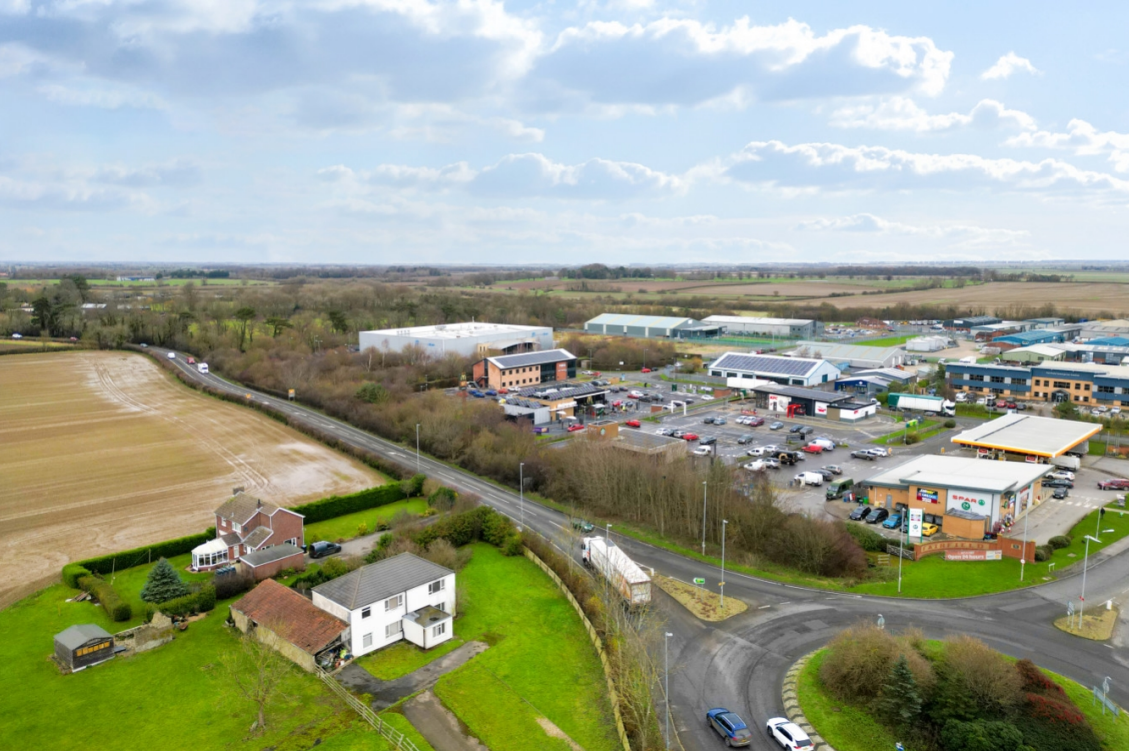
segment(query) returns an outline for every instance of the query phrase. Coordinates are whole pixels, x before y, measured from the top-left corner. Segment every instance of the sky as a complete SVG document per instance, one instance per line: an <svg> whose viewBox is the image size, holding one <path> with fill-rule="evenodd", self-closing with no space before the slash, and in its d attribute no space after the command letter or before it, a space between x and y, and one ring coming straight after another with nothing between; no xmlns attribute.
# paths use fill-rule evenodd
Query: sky
<svg viewBox="0 0 1129 751"><path fill-rule="evenodd" d="M707 2L703 0L591 0L544 2L468 0L0 0L0 258L8 261L427 264L654 264L812 262L1128 260L1129 204L1129 4L1026 2Z"/></svg>

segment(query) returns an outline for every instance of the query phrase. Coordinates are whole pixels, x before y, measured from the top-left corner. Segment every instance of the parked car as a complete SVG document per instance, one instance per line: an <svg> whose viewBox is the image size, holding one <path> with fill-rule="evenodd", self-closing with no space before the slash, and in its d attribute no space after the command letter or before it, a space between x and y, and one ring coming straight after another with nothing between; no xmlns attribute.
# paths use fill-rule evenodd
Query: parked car
<svg viewBox="0 0 1129 751"><path fill-rule="evenodd" d="M822 446L813 443L804 446L800 449L806 453L813 454L822 454L824 450Z"/></svg>
<svg viewBox="0 0 1129 751"><path fill-rule="evenodd" d="M766 460L758 459L744 464L743 468L749 471L756 472L767 470L769 467Z"/></svg>
<svg viewBox="0 0 1129 751"><path fill-rule="evenodd" d="M750 443L755 439L754 435L750 434L742 434L737 440L738 445L745 445Z"/></svg>
<svg viewBox="0 0 1129 751"><path fill-rule="evenodd" d="M713 708L706 712L707 725L720 735L728 747L735 747L748 746L751 742L752 732L738 715L724 708Z"/></svg>
<svg viewBox="0 0 1129 751"><path fill-rule="evenodd" d="M835 475L841 475L843 472L842 468L837 465L825 465L822 469L828 470Z"/></svg>
<svg viewBox="0 0 1129 751"><path fill-rule="evenodd" d="M696 433L688 432L679 437L688 442L696 441L700 438Z"/></svg>
<svg viewBox="0 0 1129 751"><path fill-rule="evenodd" d="M882 523L883 528L888 529L899 529L902 525L902 513L894 513Z"/></svg>
<svg viewBox="0 0 1129 751"><path fill-rule="evenodd" d="M573 432L582 431L585 429L583 425L575 424L571 425L567 428L567 432Z"/></svg>
<svg viewBox="0 0 1129 751"><path fill-rule="evenodd" d="M1055 488L1073 488L1074 484L1071 480L1063 478L1046 478L1042 483L1044 487Z"/></svg>
<svg viewBox="0 0 1129 751"><path fill-rule="evenodd" d="M889 511L884 508L878 508L868 515L865 521L869 524L877 524L886 520L890 515Z"/></svg>
<svg viewBox="0 0 1129 751"><path fill-rule="evenodd" d="M803 486L811 485L814 486L821 486L824 480L821 474L814 472L801 472L793 478L795 482Z"/></svg>
<svg viewBox="0 0 1129 751"><path fill-rule="evenodd" d="M769 425L769 429L774 431L780 429L784 427L784 423L780 421L775 421Z"/></svg>
<svg viewBox="0 0 1129 751"><path fill-rule="evenodd" d="M643 373L648 373L652 372L652 369L644 367L645 368L642 368L640 372Z"/></svg>
<svg viewBox="0 0 1129 751"><path fill-rule="evenodd" d="M886 457L890 455L890 451L887 447L878 446L867 449L867 451L878 457Z"/></svg>
<svg viewBox="0 0 1129 751"><path fill-rule="evenodd" d="M593 532L595 528L593 524L585 520L577 518L573 520L572 525L575 529L585 534Z"/></svg>
<svg viewBox="0 0 1129 751"><path fill-rule="evenodd" d="M339 544L326 541L319 541L311 544L308 549L308 553L311 558L315 559L341 552L342 548Z"/></svg>
<svg viewBox="0 0 1129 751"><path fill-rule="evenodd" d="M765 419L761 417L754 417L750 419L745 423L752 427L759 427L765 425Z"/></svg>
<svg viewBox="0 0 1129 751"><path fill-rule="evenodd" d="M834 474L828 470L823 468L819 468L811 471L818 473L823 476L825 482L829 482L834 478Z"/></svg>
<svg viewBox="0 0 1129 751"><path fill-rule="evenodd" d="M859 505L849 514L848 519L855 521L862 521L869 515L872 510L872 507L868 505Z"/></svg>
<svg viewBox="0 0 1129 751"><path fill-rule="evenodd" d="M922 536L926 537L930 537L937 533L940 529L938 525L933 523L924 522L922 525Z"/></svg>
<svg viewBox="0 0 1129 751"><path fill-rule="evenodd" d="M711 416L708 416L703 419L703 424L714 424L715 420L715 418Z"/></svg>
<svg viewBox="0 0 1129 751"><path fill-rule="evenodd" d="M713 436L704 437L704 436L699 439L699 445L708 446L716 444L717 438Z"/></svg>
<svg viewBox="0 0 1129 751"><path fill-rule="evenodd" d="M494 389L487 389L484 393L486 394L485 395L489 397L493 397L498 395L498 392Z"/></svg>
<svg viewBox="0 0 1129 751"><path fill-rule="evenodd" d="M853 489L855 484L853 478L843 478L831 482L827 489L825 499L829 501L844 497L847 493Z"/></svg>
<svg viewBox="0 0 1129 751"><path fill-rule="evenodd" d="M667 436L671 436L675 431L674 429L667 427L662 427L657 432L658 435Z"/></svg>
<svg viewBox="0 0 1129 751"><path fill-rule="evenodd" d="M701 445L690 452L692 455L699 456L709 456L712 452L711 448L707 445Z"/></svg>
<svg viewBox="0 0 1129 751"><path fill-rule="evenodd" d="M1098 489L1105 490L1125 490L1129 489L1129 480L1122 478L1117 478L1115 479L1105 480L1096 482Z"/></svg>
<svg viewBox="0 0 1129 751"><path fill-rule="evenodd" d="M1068 479L1072 481L1075 480L1075 474L1068 470L1063 470L1056 470L1047 475L1048 478L1059 479Z"/></svg>
<svg viewBox="0 0 1129 751"><path fill-rule="evenodd" d="M795 425L787 431L792 434L799 434L803 430L804 426L800 425Z"/></svg>
<svg viewBox="0 0 1129 751"><path fill-rule="evenodd" d="M851 452L850 456L852 457L869 461L873 461L878 457L867 449L859 449Z"/></svg>
<svg viewBox="0 0 1129 751"><path fill-rule="evenodd" d="M812 439L811 444L821 446L824 451L831 451L837 446L833 439L823 437Z"/></svg>
<svg viewBox="0 0 1129 751"><path fill-rule="evenodd" d="M1069 490L1065 487L1054 487L1052 494L1052 498L1060 500L1067 498L1069 494Z"/></svg>
<svg viewBox="0 0 1129 751"><path fill-rule="evenodd" d="M807 426L802 426L798 432L801 437L805 437L809 435L814 432L814 428Z"/></svg>
<svg viewBox="0 0 1129 751"><path fill-rule="evenodd" d="M641 428L641 422L636 419L626 420L625 425L628 427L637 428Z"/></svg>
<svg viewBox="0 0 1129 751"><path fill-rule="evenodd" d="M769 737L782 747L791 751L806 751L813 748L813 743L804 731L786 718L779 717L768 719L766 729Z"/></svg>
<svg viewBox="0 0 1129 751"><path fill-rule="evenodd" d="M715 425L724 425L728 422L725 417L715 417L713 421Z"/></svg>
<svg viewBox="0 0 1129 751"><path fill-rule="evenodd" d="M775 458L771 457L766 457L763 461L768 469L779 469L781 465L779 460Z"/></svg>

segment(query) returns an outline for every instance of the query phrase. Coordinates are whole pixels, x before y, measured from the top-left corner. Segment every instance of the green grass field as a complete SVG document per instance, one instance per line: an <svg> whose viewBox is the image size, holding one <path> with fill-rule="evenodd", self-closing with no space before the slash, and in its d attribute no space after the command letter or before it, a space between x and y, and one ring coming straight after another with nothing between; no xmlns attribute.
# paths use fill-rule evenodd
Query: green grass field
<svg viewBox="0 0 1129 751"><path fill-rule="evenodd" d="M902 423L901 427L894 431L871 441L873 443L883 445L901 445L907 432L906 423ZM941 426L942 430L944 429L942 424L935 420L929 419L922 419L917 426L908 429L908 433L916 433L922 438L926 432L931 436L936 434L935 430L937 426Z"/></svg>
<svg viewBox="0 0 1129 751"><path fill-rule="evenodd" d="M906 335L892 336L852 342L851 343L864 346L885 347L894 347L902 345L911 339L920 335L918 334L910 334Z"/></svg>
<svg viewBox="0 0 1129 751"><path fill-rule="evenodd" d="M525 751L532 748L569 750L565 741L547 736L535 719L540 712L587 751L613 750L618 745L600 662L575 611L549 578L524 557L504 557L495 547L476 543L471 561L458 577L460 617L455 620L455 634L464 641L483 640L492 646L461 669L442 677L434 692L491 751ZM498 597L499 591L519 594L512 598Z"/></svg>
<svg viewBox="0 0 1129 751"><path fill-rule="evenodd" d="M388 681L402 677L452 651L466 642L457 635L450 640L429 650L425 651L406 641L400 642L358 658L357 663L378 679ZM459 623L456 622L455 631L459 633Z"/></svg>
<svg viewBox="0 0 1129 751"><path fill-rule="evenodd" d="M420 516L427 508L427 500L422 498L416 498L396 502L379 508L362 511L310 524L305 527L305 538L307 542L348 540L358 536L360 523L366 523L368 533L374 532L377 521L388 521L399 512L405 512L414 516Z"/></svg>

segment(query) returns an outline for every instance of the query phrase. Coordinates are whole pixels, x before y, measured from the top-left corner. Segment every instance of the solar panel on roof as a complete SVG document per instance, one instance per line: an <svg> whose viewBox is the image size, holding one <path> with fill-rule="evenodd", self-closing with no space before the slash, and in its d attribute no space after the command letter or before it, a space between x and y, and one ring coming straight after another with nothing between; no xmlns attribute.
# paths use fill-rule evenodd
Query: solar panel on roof
<svg viewBox="0 0 1129 751"><path fill-rule="evenodd" d="M491 358L499 367L504 368L520 367L576 359L574 355L562 349L555 349L540 352L524 353Z"/></svg>
<svg viewBox="0 0 1129 751"><path fill-rule="evenodd" d="M728 368L739 370L786 375L802 376L807 374L817 367L819 362L794 358L785 358L735 354L731 353L725 355L712 366L719 369Z"/></svg>

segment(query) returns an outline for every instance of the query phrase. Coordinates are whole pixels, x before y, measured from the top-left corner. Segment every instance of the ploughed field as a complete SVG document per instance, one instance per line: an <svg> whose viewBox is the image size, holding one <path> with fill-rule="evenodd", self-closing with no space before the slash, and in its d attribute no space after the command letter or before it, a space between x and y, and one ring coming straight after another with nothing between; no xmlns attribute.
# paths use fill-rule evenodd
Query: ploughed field
<svg viewBox="0 0 1129 751"><path fill-rule="evenodd" d="M94 351L0 357L0 607L54 579L65 562L202 531L214 522L213 510L238 486L278 505L292 505L334 494L349 493L382 483L380 474L256 412L186 389L143 355Z"/></svg>

